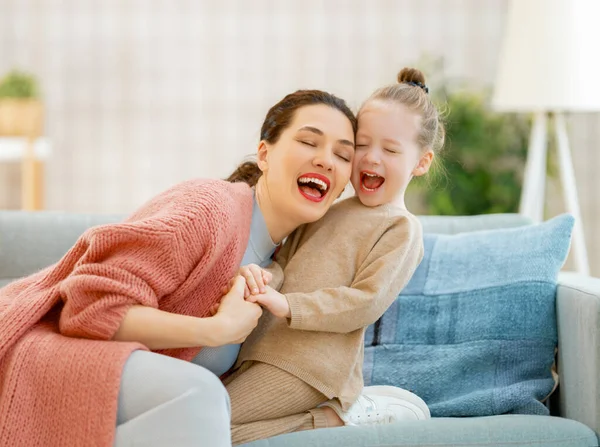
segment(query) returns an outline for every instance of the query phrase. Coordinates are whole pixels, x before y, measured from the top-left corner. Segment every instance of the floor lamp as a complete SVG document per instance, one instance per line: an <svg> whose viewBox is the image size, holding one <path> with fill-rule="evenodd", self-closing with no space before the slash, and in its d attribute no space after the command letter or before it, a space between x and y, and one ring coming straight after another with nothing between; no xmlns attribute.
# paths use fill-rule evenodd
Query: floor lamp
<svg viewBox="0 0 600 447"><path fill-rule="evenodd" d="M553 119L557 142L560 179L564 194L566 208L575 218L572 246L576 270L583 274L589 274L589 266L572 160L564 112L585 112L600 111L600 59L595 48L600 40L600 0L509 0L507 24L501 51L493 100L494 109L503 111L535 113L529 145L519 212L538 222L543 220L546 174L548 120Z"/></svg>

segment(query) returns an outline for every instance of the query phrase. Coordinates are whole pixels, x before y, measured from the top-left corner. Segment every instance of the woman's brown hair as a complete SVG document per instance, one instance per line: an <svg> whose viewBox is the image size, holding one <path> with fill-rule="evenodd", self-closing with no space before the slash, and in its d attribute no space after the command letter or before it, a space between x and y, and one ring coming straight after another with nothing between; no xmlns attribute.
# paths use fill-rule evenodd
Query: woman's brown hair
<svg viewBox="0 0 600 447"><path fill-rule="evenodd" d="M344 100L330 93L318 90L300 90L289 94L276 104L270 108L262 125L260 139L268 143L273 144L277 142L282 134L289 126L294 118L296 111L303 107L313 105L326 105L339 111L345 115L351 123L354 133L356 133L357 127L357 119ZM256 162L252 161L246 161L237 167L237 168L227 179L227 181L234 182L244 182L251 186L255 186L262 174Z"/></svg>

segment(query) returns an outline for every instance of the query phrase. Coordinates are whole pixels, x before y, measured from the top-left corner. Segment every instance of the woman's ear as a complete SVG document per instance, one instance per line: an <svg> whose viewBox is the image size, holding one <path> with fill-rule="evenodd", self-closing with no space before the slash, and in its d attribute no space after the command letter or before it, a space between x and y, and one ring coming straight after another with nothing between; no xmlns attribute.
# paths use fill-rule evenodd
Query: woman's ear
<svg viewBox="0 0 600 447"><path fill-rule="evenodd" d="M417 177L426 174L429 170L433 161L434 157L434 153L431 149L427 149L420 159L417 165L413 170L412 174Z"/></svg>
<svg viewBox="0 0 600 447"><path fill-rule="evenodd" d="M258 147L257 152L257 162L258 166L263 173L267 171L268 167L268 150L267 143L263 140L261 140Z"/></svg>

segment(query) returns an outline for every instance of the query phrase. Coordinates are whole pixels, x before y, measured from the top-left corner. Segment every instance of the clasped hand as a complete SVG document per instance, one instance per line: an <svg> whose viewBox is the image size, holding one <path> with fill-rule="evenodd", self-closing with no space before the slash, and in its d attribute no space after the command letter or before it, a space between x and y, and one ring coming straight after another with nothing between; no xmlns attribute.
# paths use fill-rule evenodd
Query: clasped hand
<svg viewBox="0 0 600 447"><path fill-rule="evenodd" d="M291 318L289 304L285 296L272 288L268 285L272 279L271 273L254 264L250 264L240 268L238 275L245 279L244 296L245 301L257 304L270 311L274 316L282 318ZM219 312L220 302L211 307L210 311L213 316ZM230 293L236 278L230 281L229 287L224 291L224 295Z"/></svg>

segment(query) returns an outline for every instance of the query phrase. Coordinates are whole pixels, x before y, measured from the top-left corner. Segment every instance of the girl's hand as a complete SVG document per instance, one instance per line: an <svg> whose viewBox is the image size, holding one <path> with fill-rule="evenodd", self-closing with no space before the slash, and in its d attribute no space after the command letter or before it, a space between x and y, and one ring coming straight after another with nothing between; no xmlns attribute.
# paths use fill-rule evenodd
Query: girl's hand
<svg viewBox="0 0 600 447"><path fill-rule="evenodd" d="M261 294L266 292L266 287L272 279L272 274L264 270L259 266L255 264L250 264L245 266L241 267L238 274L246 279L246 287L244 293L245 299L251 295Z"/></svg>
<svg viewBox="0 0 600 447"><path fill-rule="evenodd" d="M275 316L281 318L291 318L291 314L289 304L287 298L282 294L268 286L265 287L265 292L257 295L252 295L246 298L246 301L259 304L267 309Z"/></svg>

